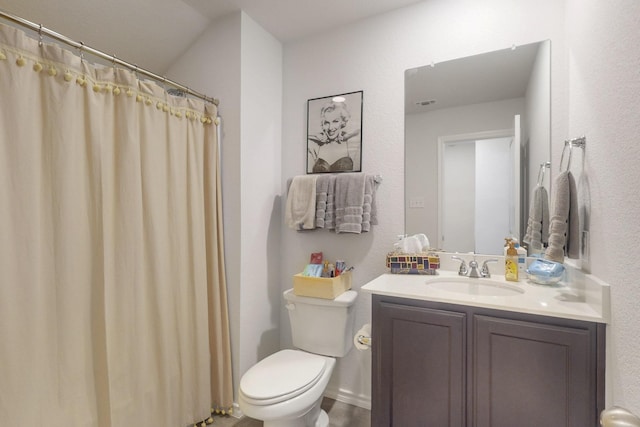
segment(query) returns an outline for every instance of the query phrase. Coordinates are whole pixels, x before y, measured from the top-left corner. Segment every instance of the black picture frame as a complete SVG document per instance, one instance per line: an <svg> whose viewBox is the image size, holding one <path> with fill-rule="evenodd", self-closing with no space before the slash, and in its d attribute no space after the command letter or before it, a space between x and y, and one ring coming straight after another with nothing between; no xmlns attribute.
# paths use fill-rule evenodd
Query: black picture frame
<svg viewBox="0 0 640 427"><path fill-rule="evenodd" d="M307 100L307 174L351 172L362 172L362 128L363 106L363 90L311 99Z"/></svg>

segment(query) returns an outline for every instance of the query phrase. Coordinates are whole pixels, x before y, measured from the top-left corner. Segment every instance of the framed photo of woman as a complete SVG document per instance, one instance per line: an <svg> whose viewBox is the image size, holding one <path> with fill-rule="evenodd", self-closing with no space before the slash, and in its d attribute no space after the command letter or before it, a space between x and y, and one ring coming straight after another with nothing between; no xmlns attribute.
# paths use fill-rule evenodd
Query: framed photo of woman
<svg viewBox="0 0 640 427"><path fill-rule="evenodd" d="M307 174L346 172L361 172L362 136L363 91L358 91L319 98L309 99L307 105Z"/></svg>

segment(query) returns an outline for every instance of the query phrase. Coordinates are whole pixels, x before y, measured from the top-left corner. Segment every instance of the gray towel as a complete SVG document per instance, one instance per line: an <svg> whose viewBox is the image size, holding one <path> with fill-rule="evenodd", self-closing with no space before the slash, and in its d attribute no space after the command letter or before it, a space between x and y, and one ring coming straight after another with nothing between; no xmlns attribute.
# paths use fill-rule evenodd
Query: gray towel
<svg viewBox="0 0 640 427"><path fill-rule="evenodd" d="M336 233L341 233L345 232L358 234L362 232L363 212L365 185L365 174L359 173L343 173L336 176L335 191L335 225Z"/></svg>
<svg viewBox="0 0 640 427"><path fill-rule="evenodd" d="M376 199L375 200L376 185L374 175L367 175L365 179L364 200L363 205L363 209L362 232L369 232L371 225L377 224Z"/></svg>
<svg viewBox="0 0 640 427"><path fill-rule="evenodd" d="M331 181L335 181L335 176L331 175L322 175L317 178L316 185L316 215L315 222L316 228L325 228L328 209L329 208L330 216L332 218L334 213L330 211L333 209L333 200L329 206L328 200L329 186ZM331 191L331 195L333 198L333 191ZM335 183L331 186L334 187Z"/></svg>
<svg viewBox="0 0 640 427"><path fill-rule="evenodd" d="M331 230L335 229L335 187L336 179L335 175L331 175L328 183L327 192L327 199L325 212L324 225L325 228Z"/></svg>
<svg viewBox="0 0 640 427"><path fill-rule="evenodd" d="M529 211L529 215L526 233L522 241L529 244L529 248L535 253L540 253L548 243L549 235L549 217L548 194L544 186L538 185L534 190L531 199Z"/></svg>
<svg viewBox="0 0 640 427"><path fill-rule="evenodd" d="M552 206L552 214L550 219L549 232L549 245L545 252L545 258L549 260L562 263L564 260L565 250L570 258L579 257L579 226L577 196L577 190L575 180L570 171L566 171L559 174L555 181L554 187L555 193Z"/></svg>
<svg viewBox="0 0 640 427"><path fill-rule="evenodd" d="M576 181L572 173L569 172L568 176L570 191L570 206L568 224L569 224L566 248L568 258L576 259L580 258L580 224L579 217L578 194Z"/></svg>

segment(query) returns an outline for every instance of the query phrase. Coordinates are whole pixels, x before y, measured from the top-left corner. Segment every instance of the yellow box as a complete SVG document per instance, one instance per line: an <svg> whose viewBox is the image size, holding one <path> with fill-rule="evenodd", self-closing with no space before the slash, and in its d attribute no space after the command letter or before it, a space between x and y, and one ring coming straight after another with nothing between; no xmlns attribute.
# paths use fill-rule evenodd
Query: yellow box
<svg viewBox="0 0 640 427"><path fill-rule="evenodd" d="M327 278L303 276L302 274L297 274L293 276L293 289L294 295L327 299L334 299L338 296L351 288L352 279L351 272L346 272L335 278Z"/></svg>

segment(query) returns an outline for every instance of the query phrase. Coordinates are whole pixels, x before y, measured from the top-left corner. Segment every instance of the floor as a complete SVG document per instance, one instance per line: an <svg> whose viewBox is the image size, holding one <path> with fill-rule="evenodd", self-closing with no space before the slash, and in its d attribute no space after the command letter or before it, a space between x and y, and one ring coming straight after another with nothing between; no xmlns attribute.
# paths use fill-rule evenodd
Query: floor
<svg viewBox="0 0 640 427"><path fill-rule="evenodd" d="M327 398L323 399L322 408L328 413L330 421L330 427L370 427L370 411L362 408L350 405ZM263 423L259 421L246 417L239 419L229 416L216 416L211 427L262 427Z"/></svg>

